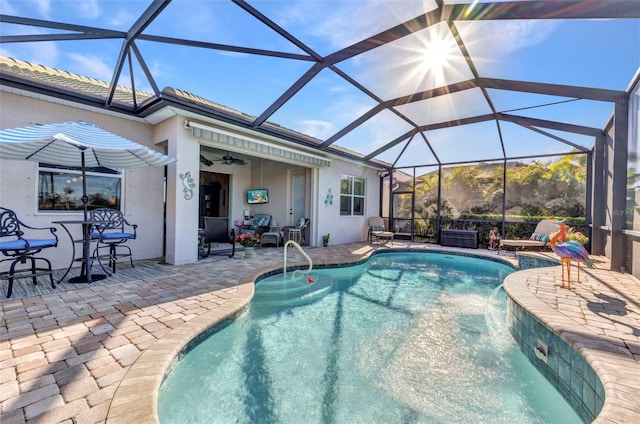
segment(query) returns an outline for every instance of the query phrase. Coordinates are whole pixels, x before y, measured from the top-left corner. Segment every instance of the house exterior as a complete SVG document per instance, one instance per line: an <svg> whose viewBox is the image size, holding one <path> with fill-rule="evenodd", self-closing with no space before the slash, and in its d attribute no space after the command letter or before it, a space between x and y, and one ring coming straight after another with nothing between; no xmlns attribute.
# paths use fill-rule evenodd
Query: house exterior
<svg viewBox="0 0 640 424"><path fill-rule="evenodd" d="M130 242L136 259L162 258L169 264L192 263L198 261L198 230L202 225L202 214L226 217L230 229L247 214L269 213L280 227L294 224L298 217L310 218L306 244L314 246L321 245L323 234L331 233L331 243L338 244L366 239L368 217L380 215L380 171L384 166L377 168L351 158L353 153L335 154L313 149L313 143L321 142L310 138L308 147L289 141L285 138L253 131L212 116L211 110L241 116L241 113L179 90L165 88L162 93L168 101L149 105L148 114L137 115L127 112L126 103L133 101L144 103L148 95L121 87L115 89L113 106L109 108L97 107L75 95L100 94L109 88L107 83L43 66L1 57L0 129L81 120L174 157L177 161L165 167L121 170L90 170L86 179L97 188L91 200L122 210L127 220L138 225L136 240ZM15 211L21 220L33 226L51 226L54 221L80 219L78 180L79 172L29 161L0 160L0 205ZM72 243L63 231L58 231L60 245L50 257L55 268L65 268L71 259ZM254 189L268 190L268 203L248 203L247 192ZM80 238L80 228L70 228L73 238ZM36 89L24 89L26 84Z"/></svg>

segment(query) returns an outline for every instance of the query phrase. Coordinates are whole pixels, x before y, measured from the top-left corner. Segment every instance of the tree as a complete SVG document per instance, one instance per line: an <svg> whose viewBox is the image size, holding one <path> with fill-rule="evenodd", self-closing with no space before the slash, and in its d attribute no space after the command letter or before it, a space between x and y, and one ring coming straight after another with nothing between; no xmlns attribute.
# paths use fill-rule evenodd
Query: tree
<svg viewBox="0 0 640 424"><path fill-rule="evenodd" d="M453 208L456 213L468 212L473 205L483 202L479 195L479 183L478 178L480 171L474 167L470 166L458 166L450 169L448 173L443 173L442 190L443 196Z"/></svg>

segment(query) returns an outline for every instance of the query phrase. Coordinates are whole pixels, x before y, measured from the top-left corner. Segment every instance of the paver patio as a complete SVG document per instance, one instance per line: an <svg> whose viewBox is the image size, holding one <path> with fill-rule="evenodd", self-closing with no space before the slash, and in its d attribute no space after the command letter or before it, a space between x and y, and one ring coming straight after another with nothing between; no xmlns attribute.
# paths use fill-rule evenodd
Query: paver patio
<svg viewBox="0 0 640 424"><path fill-rule="evenodd" d="M157 422L157 393L164 374L170 367L175 356L188 341L207 328L244 307L253 296L253 282L263 271L282 268L282 248L259 249L253 259L242 259L241 253L231 260L225 256L212 256L195 264L180 266L166 266L164 274L131 281L85 287L35 296L0 301L0 418L1 423L135 423ZM591 334L601 343L615 345L614 353L587 346L587 358L598 373L607 391L607 401L598 422L609 423L640 422L640 313L640 283L630 275L601 270L582 270L583 285L573 285L571 290L559 288L560 266L523 271L514 286L521 303L543 310L553 325ZM326 248L305 248L315 263L332 263L358 260L386 246L352 243ZM444 249L437 246L394 241L394 248ZM302 256L293 249L288 253L290 264L302 264ZM472 250L473 254L496 256L495 252ZM594 313L593 303L600 305ZM554 322L555 313L562 317Z"/></svg>

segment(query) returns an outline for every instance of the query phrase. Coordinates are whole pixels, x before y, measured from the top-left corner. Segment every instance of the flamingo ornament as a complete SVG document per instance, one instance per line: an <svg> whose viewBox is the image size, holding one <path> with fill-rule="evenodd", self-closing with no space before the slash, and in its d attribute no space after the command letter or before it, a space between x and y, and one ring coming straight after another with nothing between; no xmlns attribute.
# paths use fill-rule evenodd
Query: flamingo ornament
<svg viewBox="0 0 640 424"><path fill-rule="evenodd" d="M589 255L585 248L577 241L567 239L567 235L570 230L568 225L560 221L559 226L559 230L550 240L550 246L553 252L561 258L562 276L562 287L564 287L565 275L565 265L567 269L567 277L568 287L570 290L571 275L570 271L571 261L574 260L578 262L578 269L577 282L580 283L580 263L584 262L589 268L593 268L593 262L589 259Z"/></svg>

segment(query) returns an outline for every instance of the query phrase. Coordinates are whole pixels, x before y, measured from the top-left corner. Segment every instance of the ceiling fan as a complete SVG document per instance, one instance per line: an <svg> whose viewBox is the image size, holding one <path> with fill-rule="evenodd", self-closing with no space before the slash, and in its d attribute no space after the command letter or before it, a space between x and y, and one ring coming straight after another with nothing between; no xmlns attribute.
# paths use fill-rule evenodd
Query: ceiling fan
<svg viewBox="0 0 640 424"><path fill-rule="evenodd" d="M221 162L222 164L229 165L236 164L241 165L245 165L248 163L243 159L231 157L228 151L227 153L223 156L219 158L214 158L210 160L201 156L201 162L203 162L203 158L210 163L205 163L205 165L210 166L215 162Z"/></svg>
<svg viewBox="0 0 640 424"><path fill-rule="evenodd" d="M223 164L228 165L229 165L235 164L244 165L248 163L243 159L231 157L228 151L221 159L219 159Z"/></svg>

